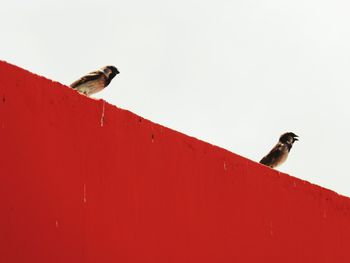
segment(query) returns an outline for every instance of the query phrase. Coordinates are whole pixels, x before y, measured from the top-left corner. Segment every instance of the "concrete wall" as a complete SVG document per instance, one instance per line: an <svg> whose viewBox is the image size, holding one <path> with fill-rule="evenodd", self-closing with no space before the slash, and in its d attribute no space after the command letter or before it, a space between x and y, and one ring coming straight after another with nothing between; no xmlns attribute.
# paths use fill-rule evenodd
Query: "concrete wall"
<svg viewBox="0 0 350 263"><path fill-rule="evenodd" d="M350 200L330 191L273 170L222 149L153 123L134 114L98 100L89 99L62 85L1 61L0 69L0 262L12 263L27 262L39 263L58 262L150 262L154 263L175 262L270 262L350 262Z"/></svg>

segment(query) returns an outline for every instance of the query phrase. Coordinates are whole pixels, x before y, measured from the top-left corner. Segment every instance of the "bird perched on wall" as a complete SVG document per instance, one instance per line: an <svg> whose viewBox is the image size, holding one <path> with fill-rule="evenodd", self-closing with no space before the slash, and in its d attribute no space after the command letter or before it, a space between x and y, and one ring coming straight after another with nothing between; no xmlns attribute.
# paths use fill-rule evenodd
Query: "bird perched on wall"
<svg viewBox="0 0 350 263"><path fill-rule="evenodd" d="M119 72L117 68L113 66L106 66L96 71L94 71L82 77L76 81L71 84L70 87L87 96L89 96L100 91L106 87L108 86L111 81Z"/></svg>
<svg viewBox="0 0 350 263"><path fill-rule="evenodd" d="M260 163L270 167L274 168L280 165L284 162L285 162L292 147L294 142L299 140L297 135L291 132L288 132L281 135L278 142L273 148L266 156L261 159Z"/></svg>

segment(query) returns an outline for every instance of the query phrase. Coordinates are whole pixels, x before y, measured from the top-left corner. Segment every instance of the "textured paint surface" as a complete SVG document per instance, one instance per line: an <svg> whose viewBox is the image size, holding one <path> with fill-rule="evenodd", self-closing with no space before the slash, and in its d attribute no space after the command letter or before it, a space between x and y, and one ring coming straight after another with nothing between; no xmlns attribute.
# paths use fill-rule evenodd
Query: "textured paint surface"
<svg viewBox="0 0 350 263"><path fill-rule="evenodd" d="M59 84L33 74L1 61L0 71L0 262L101 262L294 262L350 262L350 200L330 191L273 170L222 149L161 126L104 102L87 98Z"/></svg>

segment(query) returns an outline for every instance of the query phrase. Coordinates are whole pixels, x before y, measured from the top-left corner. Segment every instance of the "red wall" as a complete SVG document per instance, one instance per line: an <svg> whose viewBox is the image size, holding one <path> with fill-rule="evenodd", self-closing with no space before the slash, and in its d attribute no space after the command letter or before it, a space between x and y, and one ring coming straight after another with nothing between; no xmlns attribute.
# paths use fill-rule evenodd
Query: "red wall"
<svg viewBox="0 0 350 263"><path fill-rule="evenodd" d="M270 169L222 149L153 123L131 113L101 101L86 98L60 84L32 74L20 68L0 62L0 262L46 262L150 262L154 263L175 262L271 262L350 262L350 200L330 191Z"/></svg>

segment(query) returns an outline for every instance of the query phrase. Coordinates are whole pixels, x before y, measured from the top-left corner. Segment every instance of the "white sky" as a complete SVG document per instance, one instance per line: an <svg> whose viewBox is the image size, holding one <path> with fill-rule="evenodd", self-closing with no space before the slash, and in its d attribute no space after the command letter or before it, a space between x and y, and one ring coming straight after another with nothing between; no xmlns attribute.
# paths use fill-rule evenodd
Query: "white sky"
<svg viewBox="0 0 350 263"><path fill-rule="evenodd" d="M331 189L345 195L350 195L349 155L347 151L350 146L350 107L349 103L350 69L350 1L328 0L285 0L203 1L185 0L169 1L165 0L57 1L37 0L25 1L13 0L2 3L0 11L0 59L68 85L82 75L108 64L115 64L121 73L115 78L107 89L96 96L118 106L132 111L153 121L227 149L258 162L274 145L282 132L291 131L300 136L300 141L295 143L288 160L279 170Z"/></svg>

